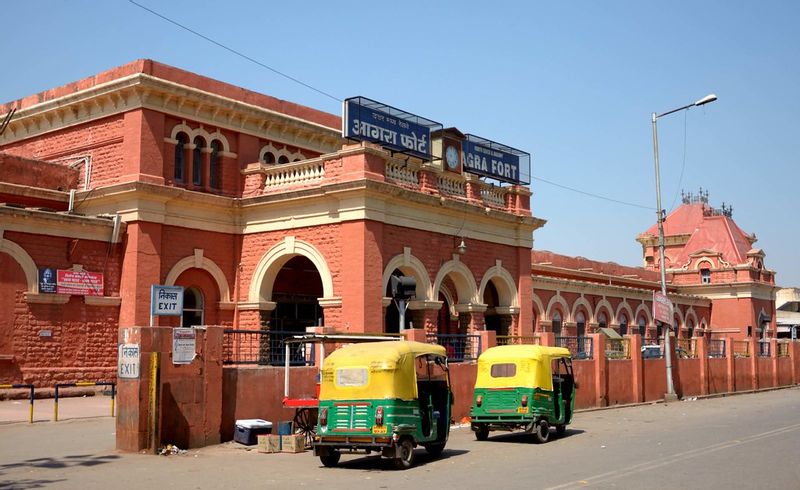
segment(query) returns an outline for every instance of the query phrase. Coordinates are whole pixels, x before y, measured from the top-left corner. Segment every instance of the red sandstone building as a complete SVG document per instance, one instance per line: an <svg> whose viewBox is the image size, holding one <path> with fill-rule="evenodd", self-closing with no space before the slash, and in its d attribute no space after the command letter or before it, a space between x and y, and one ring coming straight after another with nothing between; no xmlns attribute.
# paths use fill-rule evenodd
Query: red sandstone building
<svg viewBox="0 0 800 490"><path fill-rule="evenodd" d="M388 296L389 276L399 273L416 278L416 297L409 305L408 325L440 333L467 333L491 329L501 336L530 336L539 331L581 336L603 327L652 339L664 335L652 320L652 292L659 289L653 228L641 235L645 268L632 268L532 250L533 232L545 223L531 214L530 191L522 185L492 186L470 173L448 171L441 161L399 157L373 144L353 144L342 138L340 117L249 91L148 60L139 61L2 106L0 114L17 109L0 142L0 218L0 382L31 382L43 385L79 379L105 379L115 377L118 327L149 325L151 284L184 286L184 325L221 325L234 328L297 331L323 324L340 332L397 332L397 312ZM668 271L678 337L770 335L775 331L774 273L764 268L764 252L751 248L756 237L743 233L727 215L691 199L666 219ZM441 152L441 137L460 138L458 130L445 130L431 144ZM48 289L45 270L59 274L59 289ZM178 325L177 318L160 317L155 324ZM61 276L74 282L73 289L61 288Z"/></svg>

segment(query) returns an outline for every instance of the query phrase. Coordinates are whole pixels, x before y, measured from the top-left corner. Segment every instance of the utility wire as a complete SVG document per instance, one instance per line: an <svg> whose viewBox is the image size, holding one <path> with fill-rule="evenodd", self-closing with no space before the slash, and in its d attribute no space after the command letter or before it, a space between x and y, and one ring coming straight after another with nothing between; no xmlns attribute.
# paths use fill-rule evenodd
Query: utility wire
<svg viewBox="0 0 800 490"><path fill-rule="evenodd" d="M581 190L553 182L539 177L531 176L532 179L552 185L564 189L581 194L592 197L628 206L655 211L653 207L643 205L619 200Z"/></svg>
<svg viewBox="0 0 800 490"><path fill-rule="evenodd" d="M343 100L330 94L289 75L269 66L239 51L229 47L180 23L165 16L133 0L127 0L132 4L170 23L195 35L217 46L272 72L336 101L340 102Z"/></svg>
<svg viewBox="0 0 800 490"><path fill-rule="evenodd" d="M227 51L270 71L338 102L343 101L341 99L265 64L237 50L227 46L215 40L157 12L133 0L128 0L128 2L170 23ZM560 188L588 196L628 206L644 209L653 210L651 207L619 200L591 193L553 182L548 180L532 176L531 178Z"/></svg>
<svg viewBox="0 0 800 490"><path fill-rule="evenodd" d="M683 153L683 158L681 170L678 185L674 197L673 201L670 207L670 212L675 208L676 200L677 202L678 195L681 190L682 180L683 179L686 162L687 146L687 131L688 111L684 111L684 130Z"/></svg>

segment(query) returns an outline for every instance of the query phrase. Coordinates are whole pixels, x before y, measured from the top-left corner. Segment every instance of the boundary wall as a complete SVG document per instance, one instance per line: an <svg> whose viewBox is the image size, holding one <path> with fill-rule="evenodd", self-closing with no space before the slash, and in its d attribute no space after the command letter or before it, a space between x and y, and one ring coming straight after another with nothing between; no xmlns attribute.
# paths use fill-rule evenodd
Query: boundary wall
<svg viewBox="0 0 800 490"><path fill-rule="evenodd" d="M131 327L119 329L119 343L139 343L141 351L141 376L137 379L118 378L117 448L126 451L154 450L162 443L170 443L182 448L200 447L232 439L235 420L258 418L273 421L293 420L295 409L283 407L284 383L284 368L269 366L223 366L222 344L224 327L207 327L197 331L197 355L190 365L174 365L171 361L171 327ZM800 384L800 342L789 342L788 355L777 357L777 341L773 338L769 357L735 357L732 339L727 341L725 358L708 358L707 339L697 338L696 358L678 359L672 351L674 383L678 397L702 396L790 386ZM642 359L640 335L625 336L629 342L630 359L607 359L605 336L590 333L593 343L594 358L573 361L577 385L576 408L581 409L659 401L664 399L666 384L665 359ZM451 378L455 399L452 419L457 423L469 414L477 368L475 362L451 364ZM292 367L290 377L290 397L300 397L315 393L317 373L316 367ZM483 349L495 345L494 332L482 332ZM425 330L415 329L404 332L407 338L416 340L425 339ZM555 338L551 332L539 336L540 345L555 345ZM749 353L758 353L757 341L752 339Z"/></svg>

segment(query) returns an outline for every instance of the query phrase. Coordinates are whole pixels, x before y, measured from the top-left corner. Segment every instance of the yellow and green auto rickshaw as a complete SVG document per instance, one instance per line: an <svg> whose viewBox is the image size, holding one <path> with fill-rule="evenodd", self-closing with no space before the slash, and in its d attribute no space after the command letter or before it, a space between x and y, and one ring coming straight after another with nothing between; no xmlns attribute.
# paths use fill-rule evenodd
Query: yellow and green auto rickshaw
<svg viewBox="0 0 800 490"><path fill-rule="evenodd" d="M408 341L385 341L347 345L333 352L322 362L318 422L314 444L314 454L319 457L323 465L330 467L338 464L342 452L380 452L383 457L394 459L396 466L402 469L411 467L414 460L414 447L421 445L434 456L438 456L444 449L449 433L452 399L445 348L439 345Z"/></svg>
<svg viewBox="0 0 800 490"><path fill-rule="evenodd" d="M490 431L522 429L533 434L538 442L544 443L549 439L550 427L555 426L558 436L563 435L567 424L572 420L576 385L574 381L570 352L566 348L531 345L508 345L490 348L481 354L478 360L478 368L471 413L471 427L478 440L486 440Z"/></svg>

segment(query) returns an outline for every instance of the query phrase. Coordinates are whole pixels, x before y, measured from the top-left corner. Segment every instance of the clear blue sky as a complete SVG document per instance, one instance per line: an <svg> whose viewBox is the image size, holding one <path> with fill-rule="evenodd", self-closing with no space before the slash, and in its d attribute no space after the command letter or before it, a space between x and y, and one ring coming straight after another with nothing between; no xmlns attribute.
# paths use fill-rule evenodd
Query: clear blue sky
<svg viewBox="0 0 800 490"><path fill-rule="evenodd" d="M800 3L788 1L661 2L645 1L515 2L349 2L138 1L166 16L338 98L363 95L532 153L532 205L535 215L549 221L535 236L535 248L630 265L641 265L641 249L634 237L655 222L655 196L650 116L690 103L709 93L717 93L718 102L659 120L663 201L666 210L680 203L679 190L709 189L711 205L733 204L735 220L745 232L756 234L780 286L800 286L800 269L795 251L800 240L796 214L800 208L796 171L800 170ZM3 6L2 77L0 83L0 101L5 102L73 81L138 58L150 58L240 86L337 114L340 103L236 56L125 1L6 1ZM644 209L590 197L546 183L537 178L650 208Z"/></svg>

